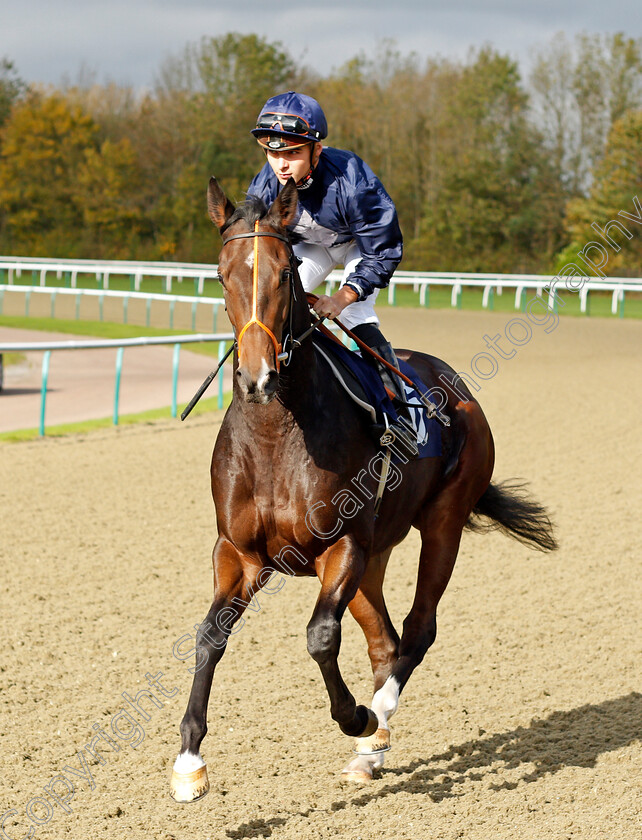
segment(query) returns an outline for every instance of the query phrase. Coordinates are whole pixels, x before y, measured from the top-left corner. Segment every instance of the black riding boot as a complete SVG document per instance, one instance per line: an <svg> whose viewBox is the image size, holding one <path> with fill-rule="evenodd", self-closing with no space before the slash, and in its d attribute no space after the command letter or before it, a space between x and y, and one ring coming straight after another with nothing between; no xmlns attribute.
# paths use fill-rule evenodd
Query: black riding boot
<svg viewBox="0 0 642 840"><path fill-rule="evenodd" d="M395 395L393 402L398 415L398 421L392 424L382 438L381 443L389 443L395 440L399 440L403 447L412 458L419 456L416 433L406 401L406 396L402 380L387 367L377 361L377 367L385 387ZM371 348L399 371L398 361L390 343L386 342Z"/></svg>
<svg viewBox="0 0 642 840"><path fill-rule="evenodd" d="M396 446L404 451L410 459L418 456L418 450L415 432L408 408L405 404L405 394L402 382L394 373L367 353L363 353L363 358L375 367L380 375L384 385L396 397L392 400L400 420L385 426L375 425L377 439L381 445L388 445L397 441ZM383 358L399 370L397 359L391 345L385 338L377 326L373 324L361 324L354 327L353 331L355 335Z"/></svg>

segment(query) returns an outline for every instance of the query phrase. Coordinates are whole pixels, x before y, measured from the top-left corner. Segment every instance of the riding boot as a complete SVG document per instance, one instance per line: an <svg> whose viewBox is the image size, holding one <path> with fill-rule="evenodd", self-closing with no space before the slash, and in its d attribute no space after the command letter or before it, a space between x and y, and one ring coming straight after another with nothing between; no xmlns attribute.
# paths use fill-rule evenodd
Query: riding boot
<svg viewBox="0 0 642 840"><path fill-rule="evenodd" d="M413 459L418 456L417 436L406 401L406 396L402 380L387 367L379 362L375 363L385 387L394 394L393 403L398 415L398 421L390 424L386 433L382 436L381 443L385 444L398 439ZM386 342L371 348L399 371L398 361L390 343Z"/></svg>

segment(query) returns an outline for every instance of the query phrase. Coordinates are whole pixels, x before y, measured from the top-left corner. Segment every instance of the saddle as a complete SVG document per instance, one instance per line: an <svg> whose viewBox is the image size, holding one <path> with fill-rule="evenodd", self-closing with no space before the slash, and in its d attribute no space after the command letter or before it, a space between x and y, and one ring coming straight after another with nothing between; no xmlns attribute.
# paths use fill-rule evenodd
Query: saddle
<svg viewBox="0 0 642 840"><path fill-rule="evenodd" d="M362 358L358 351L351 351L337 340L317 331L313 336L313 343L316 351L324 360L343 389L365 414L377 442L390 423L398 421L398 414L377 370ZM403 383L417 441L420 458L442 455L441 436L441 425L433 418L429 418L419 395L428 391L411 366L399 359L400 370L414 382L414 389Z"/></svg>

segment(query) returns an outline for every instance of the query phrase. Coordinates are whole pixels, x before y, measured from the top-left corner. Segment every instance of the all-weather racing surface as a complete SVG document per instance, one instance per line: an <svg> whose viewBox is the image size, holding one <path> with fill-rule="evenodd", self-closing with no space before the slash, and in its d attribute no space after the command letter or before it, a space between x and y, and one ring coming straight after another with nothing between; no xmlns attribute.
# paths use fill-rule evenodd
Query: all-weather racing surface
<svg viewBox="0 0 642 840"><path fill-rule="evenodd" d="M3 645L0 669L0 819L5 837L212 840L216 838L411 838L529 840L534 837L626 840L642 836L640 775L642 719L639 619L642 585L639 573L641 472L637 409L642 395L638 357L642 325L634 321L564 318L536 323L519 314L381 309L383 327L395 345L437 354L478 383L476 394L493 429L496 446L495 479L523 477L555 519L560 548L551 554L538 554L501 535L465 532L454 574L439 607L437 640L401 696L385 768L365 787L340 782L353 742L332 725L321 675L306 651L306 627L319 589L316 580L282 577L247 609L216 672L204 745L211 786L208 796L188 806L175 804L166 792L194 664L193 639L211 598L211 551L216 534L209 484L209 462L221 415L217 414L0 446L0 617ZM393 621L398 628L414 592L420 539L413 531L390 559L384 591ZM348 614L343 622L341 665L359 702L371 700L371 675L362 632Z"/></svg>

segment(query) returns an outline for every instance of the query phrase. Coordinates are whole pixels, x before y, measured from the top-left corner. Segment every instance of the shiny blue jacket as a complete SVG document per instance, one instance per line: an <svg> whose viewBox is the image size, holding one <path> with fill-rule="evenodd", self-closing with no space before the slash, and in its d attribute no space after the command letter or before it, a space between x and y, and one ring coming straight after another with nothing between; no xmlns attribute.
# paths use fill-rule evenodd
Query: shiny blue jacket
<svg viewBox="0 0 642 840"><path fill-rule="evenodd" d="M360 289L360 299L364 299L376 288L385 288L402 257L402 236L394 203L379 180L367 164L354 153L330 147L324 147L310 185L298 192L299 202L297 219L289 228L294 242L302 241L327 247L354 241L363 257L347 281L355 290ZM268 162L251 182L248 193L260 197L268 206L277 198L280 185Z"/></svg>

